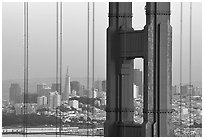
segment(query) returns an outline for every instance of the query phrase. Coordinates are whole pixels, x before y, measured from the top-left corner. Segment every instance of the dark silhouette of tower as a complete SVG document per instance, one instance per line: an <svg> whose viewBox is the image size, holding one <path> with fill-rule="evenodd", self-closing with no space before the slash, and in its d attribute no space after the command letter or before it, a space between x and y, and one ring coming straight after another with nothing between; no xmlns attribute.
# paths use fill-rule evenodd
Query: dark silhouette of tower
<svg viewBox="0 0 204 139"><path fill-rule="evenodd" d="M172 77L172 47L171 43L172 41L170 19L170 3L166 2L146 2L146 24L143 30L134 30L132 27L132 2L109 2L109 26L107 30L107 90L106 121L104 125L105 129L105 136L164 136L171 136L172 132L171 127L171 105L170 103L171 99ZM138 124L134 123L133 87L134 77L133 71L135 58L144 58L144 75L143 112L143 124Z"/></svg>

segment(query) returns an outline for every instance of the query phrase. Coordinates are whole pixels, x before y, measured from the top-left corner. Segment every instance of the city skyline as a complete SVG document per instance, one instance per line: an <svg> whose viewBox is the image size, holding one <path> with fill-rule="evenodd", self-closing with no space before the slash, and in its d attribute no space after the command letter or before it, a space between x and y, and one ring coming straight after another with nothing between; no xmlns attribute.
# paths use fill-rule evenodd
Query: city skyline
<svg viewBox="0 0 204 139"><path fill-rule="evenodd" d="M202 28L201 3L189 2L178 3L174 2L106 2L101 3L95 2L80 3L70 2L15 2L11 3L3 2L2 7L2 129L2 136L41 136L53 135L57 137L73 135L80 136L129 137L202 137L202 53L202 33L200 29Z"/></svg>
<svg viewBox="0 0 204 139"><path fill-rule="evenodd" d="M101 99L107 95L101 94L99 90L96 90L96 94L94 95L90 93L86 94L86 91L82 91L84 95L77 96L76 93L69 95L70 100L68 103L64 103L62 96L58 92L54 92L51 91L48 96L44 96L40 91L41 96L31 96L36 98L36 102L32 102L28 101L27 105L27 110L26 115L31 116L37 115L39 120L42 120L43 115L47 115L50 118L51 115L60 116L59 112L54 113L56 108L65 107L72 113L63 112L62 118L63 120L62 124L63 126L62 131L59 133L63 135L70 132L65 130L68 123L74 123L75 120L72 120L63 115L66 114L69 118L75 115L75 119L81 119L77 122L88 124L85 123L89 121L83 120L79 117L85 114L87 114L80 110L87 105L83 99L87 98L88 99L96 98L100 98L100 101L95 100L93 104L89 99L90 106L92 109L98 109L96 112L101 111L101 113L94 115L90 112L88 117L92 119L92 121L94 117L96 122L99 119L105 119L104 114L102 113L106 112L101 108L103 107L97 108L101 105L103 106L107 104ZM182 126L193 126L198 127L190 129L195 132L191 136L201 136L201 131L199 130L202 126L201 115L202 111L201 106L202 99L201 101L202 90L194 90L197 88L192 87L188 86L183 86L184 88L182 94L178 93L180 88L176 89L176 88L172 90L172 97L173 95L172 102L173 114L172 121L175 126L174 131L175 136L188 136L188 129L177 125L180 119L179 120L180 114L182 119L187 122L182 122ZM12 100L9 100L7 106L5 102L3 104L3 113L9 115L15 114L15 118L19 117L24 114L24 110L22 110L23 102L12 103ZM134 120L140 125L143 121L143 115L142 111L143 107L142 103L143 103L141 94L137 93L134 98L135 99L134 103L135 111ZM43 132L51 132L52 126L54 125L49 125L50 121L44 121L44 126L39 123L35 125L39 126L30 125L30 122L36 122L33 118L29 123L30 127L28 128L29 132L28 136L34 132L38 129L39 131L43 129ZM193 110L189 109L188 99L189 95L189 89L191 90L193 88L192 98L192 102ZM43 88L50 88L46 83L42 84L36 84L36 90L39 90ZM189 122L188 117L192 113L197 116L191 119L195 122ZM182 106L182 110L181 112L178 106L180 102L187 104ZM3 126L4 133L5 135L5 131L11 133L14 131L8 131L7 126ZM79 133L74 133L74 135L82 134L84 131L79 130ZM18 132L23 132L21 128L18 127ZM102 81L96 81L98 85L99 82L102 87ZM98 134L95 130L93 134L97 135ZM98 123L100 120L94 124L104 125ZM3 125L8 125L4 121ZM18 84L14 84L15 86L19 86ZM183 98L179 100L179 96ZM12 109L12 105L14 106L14 110ZM178 132L182 129L182 132ZM54 135L55 133L49 133ZM10 120L12 121L11 123L15 121ZM89 133L92 135L93 133ZM15 89L19 90L18 88ZM17 123L20 124L22 123ZM96 129L91 129L94 130Z"/></svg>

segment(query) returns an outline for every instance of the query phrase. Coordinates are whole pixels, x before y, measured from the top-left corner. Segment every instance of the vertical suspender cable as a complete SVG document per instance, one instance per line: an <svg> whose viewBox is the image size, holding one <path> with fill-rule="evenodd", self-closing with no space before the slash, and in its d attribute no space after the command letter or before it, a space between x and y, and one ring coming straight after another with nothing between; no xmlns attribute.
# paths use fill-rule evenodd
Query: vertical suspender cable
<svg viewBox="0 0 204 139"><path fill-rule="evenodd" d="M59 19L58 14L58 1L56 4L56 85L58 82L58 44L59 34L58 25L59 27L58 22L58 17ZM56 88L58 88L57 86Z"/></svg>
<svg viewBox="0 0 204 139"><path fill-rule="evenodd" d="M190 137L191 135L191 121L192 123L191 111L192 107L191 109L191 99L192 91L193 87L192 89L191 76L191 69L192 71L191 66L192 60L191 62L192 58L192 51L191 53L192 49L192 2L190 2L190 37L189 42L190 40L189 45L190 45L189 48L189 79L190 91L189 89L190 93L190 99L189 97L190 101L190 110L189 108L190 112L190 118L189 116L190 122Z"/></svg>
<svg viewBox="0 0 204 139"><path fill-rule="evenodd" d="M26 77L26 91L27 89L26 94L26 108L25 106L26 110L26 116L27 114L27 110L28 96L28 1L27 4L27 30L26 28L27 32L27 39L26 37L27 45L27 49L26 54L27 52L26 60L27 58L26 65L26 70L27 68ZM28 127L27 123L28 125L27 120L27 115L26 118L26 134L27 132L27 125Z"/></svg>
<svg viewBox="0 0 204 139"><path fill-rule="evenodd" d="M59 91L58 88L59 88L58 83L58 65L59 67L58 62L58 45L59 35L58 37L59 34L58 25L59 27L58 22L58 17L59 19L58 14L58 1L56 4L56 90ZM56 124L55 122L56 126L56 138L57 136L57 127L58 129L57 122L57 107L56 109Z"/></svg>
<svg viewBox="0 0 204 139"><path fill-rule="evenodd" d="M180 131L181 134L182 121L181 123L182 115L182 107L181 109L182 105L182 25L183 11L182 13L183 9L183 4L181 1L181 5L180 9L181 7L180 16L180 129L179 127Z"/></svg>
<svg viewBox="0 0 204 139"><path fill-rule="evenodd" d="M60 2L60 95L61 99L59 100L62 100L62 2ZM60 119L59 123L60 121L59 133L60 131L60 137L61 135L61 123L62 125L61 120L61 113L60 111L60 116L59 121Z"/></svg>
<svg viewBox="0 0 204 139"><path fill-rule="evenodd" d="M93 47L92 50L92 85L93 91L92 95L94 98L94 61L95 63L94 56L94 52L95 50L94 45L95 41L94 34L95 28L94 24L95 24L94 20L95 16L94 18L95 14L94 11L95 13L95 4L93 1L93 31L92 29L93 33L92 31L93 35L92 46ZM94 117L94 100L93 102L92 106L93 104L92 117ZM92 129L92 137L94 134L93 127L95 126L93 126ZM93 125L93 122L92 124Z"/></svg>
<svg viewBox="0 0 204 139"><path fill-rule="evenodd" d="M88 125L88 119L89 115L88 106L89 102L88 98L89 92L89 1L88 3L88 10L87 17L88 15L87 24L87 88L88 92L87 99L87 136L89 136Z"/></svg>
<svg viewBox="0 0 204 139"><path fill-rule="evenodd" d="M27 103L28 87L28 2L24 2L24 121L23 119L24 123L24 136L27 136Z"/></svg>
<svg viewBox="0 0 204 139"><path fill-rule="evenodd" d="M23 112L24 115L23 119L24 117L23 122L23 133L25 133L25 101L26 97L25 96L26 92L25 94L26 88L26 2L24 2L24 97ZM25 134L24 135L25 137Z"/></svg>

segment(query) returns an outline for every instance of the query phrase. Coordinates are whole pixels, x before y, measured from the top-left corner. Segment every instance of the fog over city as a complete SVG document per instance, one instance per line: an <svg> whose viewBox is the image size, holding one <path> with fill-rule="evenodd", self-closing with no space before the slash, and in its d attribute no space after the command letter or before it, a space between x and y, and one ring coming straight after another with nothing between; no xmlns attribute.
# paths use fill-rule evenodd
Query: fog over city
<svg viewBox="0 0 204 139"><path fill-rule="evenodd" d="M29 3L29 79L36 78L48 78L55 77L56 41L56 3L48 3L38 2L32 3ZM63 64L62 62L63 70L63 78L66 73L66 67L69 66L69 72L71 77L87 77L87 3L75 3L65 2L63 5ZM2 80L15 79L23 79L23 34L23 3L8 3L4 2L2 5L2 71ZM108 3L101 2L95 4L95 64L95 78L101 78L105 79L106 75L106 29L108 26ZM200 31L202 28L202 19L197 15L201 14L201 4L197 3L193 3L192 42L192 82L201 82L202 64L202 32ZM173 2L171 5L171 24L173 28L172 34L173 64L173 84L179 84L180 66L180 3ZM189 83L189 23L190 25L189 16L189 3L183 3L183 10L185 11L183 14L183 33L183 56L183 69L182 74L184 83ZM144 12L145 3L133 3L133 27L136 29L143 29L145 22L145 10ZM142 69L142 64L137 62L136 67ZM89 65L92 65L91 60Z"/></svg>

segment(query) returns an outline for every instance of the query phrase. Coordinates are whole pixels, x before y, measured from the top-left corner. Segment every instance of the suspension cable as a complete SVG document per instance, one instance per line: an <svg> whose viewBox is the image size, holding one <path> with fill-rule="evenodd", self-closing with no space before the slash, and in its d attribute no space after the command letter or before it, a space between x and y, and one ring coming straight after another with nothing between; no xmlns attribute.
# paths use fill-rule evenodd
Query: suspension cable
<svg viewBox="0 0 204 139"><path fill-rule="evenodd" d="M23 124L24 129L23 127L24 134L23 135L27 137L27 104L28 100L26 99L28 99L27 94L28 96L28 2L24 2L24 106L23 104L24 112L24 118L23 122L24 126Z"/></svg>
<svg viewBox="0 0 204 139"><path fill-rule="evenodd" d="M60 91L60 98L61 96L60 101L61 99L60 104L61 106L62 96L62 2L60 2L60 89L59 93ZM61 123L62 125L61 120L61 111L60 113L60 120L59 118L60 122L59 120L60 124L59 131L60 133L60 137L61 135Z"/></svg>
<svg viewBox="0 0 204 139"><path fill-rule="evenodd" d="M59 50L58 45L59 34L58 25L59 27L58 22L58 18L59 20L58 13L58 1L56 4L56 84L58 84L58 48Z"/></svg>
<svg viewBox="0 0 204 139"><path fill-rule="evenodd" d="M59 24L58 25L59 20L58 22L59 18L58 15L59 13L58 12L59 2L56 2L56 89L54 89L58 92L59 91L58 80L58 70L59 66L58 59L59 56L58 55L59 52L58 51L59 47L58 49L59 45L58 47L59 41L59 28L58 30ZM57 138L57 134L58 130L57 132L58 125L57 118L58 112L57 111L57 107L55 108L56 110L55 109L56 113L56 120L55 118L56 122L55 125L56 123L56 136ZM56 93L55 95L57 95Z"/></svg>
<svg viewBox="0 0 204 139"><path fill-rule="evenodd" d="M92 95L94 99L94 61L95 63L94 57L95 47L94 49L95 45L94 47L95 41L94 35L95 29L95 21L94 20L95 16L94 18L95 14L94 11L95 13L95 4L93 1L93 31L92 29L93 33L92 31L93 35L92 46L93 47L92 50L92 85L93 91ZM95 105L94 100L92 106L93 104L92 108L93 106L92 113L92 118L94 118L94 105L95 107L94 103ZM94 136L94 132L93 127L94 129L93 123L93 119L92 121L92 136Z"/></svg>
<svg viewBox="0 0 204 139"><path fill-rule="evenodd" d="M88 10L87 17L88 15L87 24L87 92L88 90L87 97L87 122L86 120L87 124L87 136L89 136L88 125L89 111L88 110L89 106L88 108L89 100L88 98L89 94L89 23L90 25L89 20L90 17L89 16L89 11L90 7L89 6L89 1L88 4L88 8L87 6Z"/></svg>
<svg viewBox="0 0 204 139"><path fill-rule="evenodd" d="M189 79L190 91L189 89L190 93L190 98L189 96L190 102L190 107L189 105L190 109L189 108L190 112L190 118L189 116L190 122L190 138L191 136L191 121L192 123L191 111L192 107L191 109L191 101L192 97L191 99L192 91L193 87L192 89L191 74L191 72L192 68L191 70L192 56L192 52L191 54L192 48L192 2L190 2L190 32L189 47Z"/></svg>
<svg viewBox="0 0 204 139"><path fill-rule="evenodd" d="M181 135L182 119L181 121L182 117L182 107L181 109L182 103L182 93L181 95L182 91L182 36L183 38L182 31L182 25L183 11L183 4L181 1L181 5L180 9L181 7L180 16L180 133Z"/></svg>

